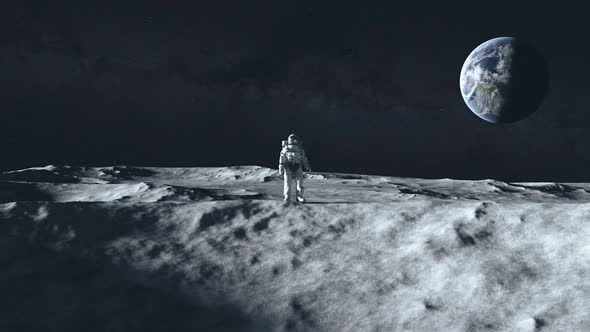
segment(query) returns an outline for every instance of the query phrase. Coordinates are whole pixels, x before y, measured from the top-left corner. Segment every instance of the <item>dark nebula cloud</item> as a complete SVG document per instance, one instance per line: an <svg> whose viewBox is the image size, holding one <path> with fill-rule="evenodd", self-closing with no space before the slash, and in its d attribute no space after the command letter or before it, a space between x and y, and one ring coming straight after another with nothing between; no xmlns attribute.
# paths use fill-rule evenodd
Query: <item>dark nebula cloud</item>
<svg viewBox="0 0 590 332"><path fill-rule="evenodd" d="M64 1L49 3L6 1L0 13L0 77L3 119L0 134L5 146L1 169L47 164L130 164L176 166L195 166L253 164L275 167L280 141L293 131L304 139L314 170L425 177L485 178L588 181L588 115L584 101L588 85L583 69L589 52L583 31L583 10L567 4L550 7L518 5L498 6L403 2L374 4L299 1L290 3L221 1L209 4L187 1L164 2ZM544 54L552 76L550 92L540 110L530 118L509 126L494 126L483 122L467 110L458 91L458 75L464 59L481 42L499 35L523 36Z"/></svg>

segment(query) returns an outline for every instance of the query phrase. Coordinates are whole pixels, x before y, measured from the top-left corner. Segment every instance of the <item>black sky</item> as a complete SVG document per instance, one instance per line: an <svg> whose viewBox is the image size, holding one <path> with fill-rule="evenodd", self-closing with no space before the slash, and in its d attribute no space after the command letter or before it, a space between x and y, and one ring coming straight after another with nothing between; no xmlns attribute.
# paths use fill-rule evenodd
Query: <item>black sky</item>
<svg viewBox="0 0 590 332"><path fill-rule="evenodd" d="M0 55L2 170L50 164L98 165L124 164L162 166L195 166L256 165L276 167L281 140L294 131L303 139L314 171L353 172L399 176L472 179L491 178L534 181L590 181L590 117L587 104L590 49L587 32L588 9L574 3L463 2L425 1L352 2L312 1L114 1L2 2L0 13ZM539 111L529 118L511 125L496 125L483 122L466 108L459 93L458 77L463 61L473 48L489 38L508 35L526 39L545 55L551 75L550 91Z"/></svg>

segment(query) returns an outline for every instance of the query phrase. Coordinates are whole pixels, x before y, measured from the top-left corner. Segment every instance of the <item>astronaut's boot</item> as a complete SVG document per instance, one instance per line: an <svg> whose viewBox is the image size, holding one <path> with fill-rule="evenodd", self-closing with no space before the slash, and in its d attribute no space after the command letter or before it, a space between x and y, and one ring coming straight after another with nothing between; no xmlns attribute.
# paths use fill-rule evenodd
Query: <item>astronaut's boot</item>
<svg viewBox="0 0 590 332"><path fill-rule="evenodd" d="M299 173L296 179L296 201L300 203L304 203L305 201L304 197L303 196L304 191L303 182L303 173L302 175L300 170Z"/></svg>
<svg viewBox="0 0 590 332"><path fill-rule="evenodd" d="M303 188L301 187L299 187L296 194L297 194L296 197L297 202L302 203L306 202L303 196Z"/></svg>

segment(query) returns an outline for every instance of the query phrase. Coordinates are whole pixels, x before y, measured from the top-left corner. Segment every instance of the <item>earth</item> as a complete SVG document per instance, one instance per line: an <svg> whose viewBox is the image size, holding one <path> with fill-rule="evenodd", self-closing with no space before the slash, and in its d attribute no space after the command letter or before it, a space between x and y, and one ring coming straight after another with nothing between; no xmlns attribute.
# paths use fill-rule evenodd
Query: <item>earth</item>
<svg viewBox="0 0 590 332"><path fill-rule="evenodd" d="M548 86L548 72L546 64L541 54L525 41L511 37L500 37L486 41L473 50L463 64L460 77L460 89L464 100L471 111L482 119L494 123L510 123L524 119L536 111L540 105L546 93Z"/></svg>

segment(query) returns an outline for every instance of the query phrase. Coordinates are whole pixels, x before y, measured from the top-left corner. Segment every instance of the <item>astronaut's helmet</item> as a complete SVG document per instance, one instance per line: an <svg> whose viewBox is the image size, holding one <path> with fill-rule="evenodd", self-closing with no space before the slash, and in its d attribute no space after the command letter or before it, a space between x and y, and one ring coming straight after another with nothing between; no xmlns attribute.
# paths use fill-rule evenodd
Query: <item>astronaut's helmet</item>
<svg viewBox="0 0 590 332"><path fill-rule="evenodd" d="M292 145L299 144L299 138L294 134L289 135L289 136L287 141L289 145Z"/></svg>

